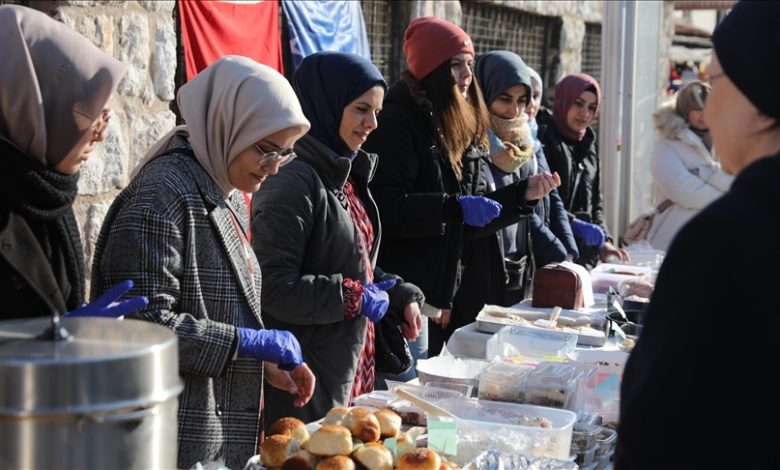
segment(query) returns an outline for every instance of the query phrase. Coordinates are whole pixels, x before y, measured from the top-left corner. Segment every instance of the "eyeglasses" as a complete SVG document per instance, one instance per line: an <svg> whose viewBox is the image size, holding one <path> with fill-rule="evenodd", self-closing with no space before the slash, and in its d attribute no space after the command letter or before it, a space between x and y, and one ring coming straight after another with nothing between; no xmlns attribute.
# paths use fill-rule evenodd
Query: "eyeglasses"
<svg viewBox="0 0 780 470"><path fill-rule="evenodd" d="M254 146L260 155L256 166L266 168L276 164L280 167L284 166L297 157L292 148L279 152L276 151L266 152L255 143Z"/></svg>
<svg viewBox="0 0 780 470"><path fill-rule="evenodd" d="M108 125L110 118L110 114L108 110L104 110L99 118L92 124L93 139L100 139L103 137Z"/></svg>
<svg viewBox="0 0 780 470"><path fill-rule="evenodd" d="M726 75L726 73L725 72L721 72L713 75L710 75L707 80L708 84L710 84L711 85L713 81Z"/></svg>

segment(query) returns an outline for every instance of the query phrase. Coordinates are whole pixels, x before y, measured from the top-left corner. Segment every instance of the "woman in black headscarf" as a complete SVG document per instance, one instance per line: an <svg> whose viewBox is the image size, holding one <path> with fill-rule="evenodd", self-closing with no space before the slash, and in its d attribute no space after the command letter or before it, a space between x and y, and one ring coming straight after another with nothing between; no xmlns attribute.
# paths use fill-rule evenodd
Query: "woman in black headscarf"
<svg viewBox="0 0 780 470"><path fill-rule="evenodd" d="M378 69L366 59L353 54L326 52L307 57L295 73L294 86L312 129L293 147L298 158L283 168L275 178L266 182L253 198L253 244L263 272L262 306L268 327L291 330L300 341L304 358L317 378L317 388L309 404L303 408L295 408L287 396L267 387L266 424L284 416L295 416L305 421L318 420L333 406L347 404L350 397L372 390L374 381L374 325L390 310L403 318L406 337L413 340L422 325L419 308L423 298L418 288L380 270L375 264L381 233L377 208L367 188L378 157L359 150L367 136L377 127L376 114L381 106L387 84Z"/></svg>

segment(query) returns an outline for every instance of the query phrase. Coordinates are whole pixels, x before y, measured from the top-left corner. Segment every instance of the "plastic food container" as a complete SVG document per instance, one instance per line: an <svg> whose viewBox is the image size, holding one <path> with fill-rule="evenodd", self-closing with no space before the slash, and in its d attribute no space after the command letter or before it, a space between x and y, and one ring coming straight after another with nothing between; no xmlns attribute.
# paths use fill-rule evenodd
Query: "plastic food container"
<svg viewBox="0 0 780 470"><path fill-rule="evenodd" d="M572 448L571 451L576 455L574 460L581 468L590 465L596 461L595 457L596 451L596 446L594 445L589 448L583 450Z"/></svg>
<svg viewBox="0 0 780 470"><path fill-rule="evenodd" d="M422 359L417 361L417 370L419 381L424 384L433 382L438 383L463 384L471 386L471 394L474 395L478 389L479 375L489 364L489 362L477 360L455 358L451 356L437 356L429 359Z"/></svg>
<svg viewBox="0 0 780 470"><path fill-rule="evenodd" d="M594 293L607 293L610 287L617 290L621 282L627 280L637 280L644 276L650 276L652 273L652 268L643 266L639 266L605 263L598 265L591 270L591 275L592 285Z"/></svg>
<svg viewBox="0 0 780 470"><path fill-rule="evenodd" d="M480 399L506 402L523 403L525 398L523 383L526 375L533 370L532 366L510 363L496 362L487 367L480 375L479 380L479 389L478 396Z"/></svg>
<svg viewBox="0 0 780 470"><path fill-rule="evenodd" d="M487 343L487 357L491 359L495 357L528 356L539 358L560 358L565 357L575 351L578 338L576 334L562 332L522 326L507 326L501 328Z"/></svg>
<svg viewBox="0 0 780 470"><path fill-rule="evenodd" d="M615 448L616 444L617 434L614 430L607 428L599 428L599 432L597 436L597 447L596 456L602 456L608 454L614 453Z"/></svg>
<svg viewBox="0 0 780 470"><path fill-rule="evenodd" d="M525 403L548 407L572 409L576 401L576 392L578 388L580 373L578 373L575 366L571 364L555 362L544 362L526 376L525 389Z"/></svg>
<svg viewBox="0 0 780 470"><path fill-rule="evenodd" d="M569 457L572 431L576 416L572 411L519 404L495 402L480 400L447 399L438 401L437 405L451 412L463 420L463 426L458 429L457 457L453 460L461 466L471 461L487 448L510 453L521 453L536 457L550 457L564 460ZM517 423L535 422L546 419L550 426L545 428L535 425L526 425Z"/></svg>
<svg viewBox="0 0 780 470"><path fill-rule="evenodd" d="M599 470L606 469L609 465L611 461L614 454L614 450L609 453L601 456L598 456L595 462L596 466L595 465L595 470Z"/></svg>
<svg viewBox="0 0 780 470"><path fill-rule="evenodd" d="M596 446L599 434L602 428L598 426L576 423L573 428L571 447L573 451L584 451L584 450L597 447Z"/></svg>

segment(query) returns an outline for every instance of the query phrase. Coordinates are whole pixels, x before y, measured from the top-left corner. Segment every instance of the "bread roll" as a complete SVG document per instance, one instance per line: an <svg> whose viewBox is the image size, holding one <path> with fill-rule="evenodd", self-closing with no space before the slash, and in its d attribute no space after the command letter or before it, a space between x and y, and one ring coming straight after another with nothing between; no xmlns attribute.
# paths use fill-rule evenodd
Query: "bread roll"
<svg viewBox="0 0 780 470"><path fill-rule="evenodd" d="M416 449L416 445L413 439L407 432L397 438L396 445L396 466L398 460L406 454L415 450Z"/></svg>
<svg viewBox="0 0 780 470"><path fill-rule="evenodd" d="M332 408L326 415L323 420L323 424L342 424L343 417L349 412L348 408L342 406L338 406Z"/></svg>
<svg viewBox="0 0 780 470"><path fill-rule="evenodd" d="M261 457L263 465L270 467L281 467L285 460L291 455L300 450L297 442L289 436L279 435L272 435L265 439L261 446Z"/></svg>
<svg viewBox="0 0 780 470"><path fill-rule="evenodd" d="M352 459L348 457L341 455L326 458L321 460L317 466L315 470L355 470L355 465Z"/></svg>
<svg viewBox="0 0 780 470"><path fill-rule="evenodd" d="M372 442L359 447L352 453L352 458L368 470L393 470L393 457L391 452L381 443Z"/></svg>
<svg viewBox="0 0 780 470"><path fill-rule="evenodd" d="M435 451L425 448L419 448L406 454L399 460L398 466L398 470L440 470L441 463L441 459Z"/></svg>
<svg viewBox="0 0 780 470"><path fill-rule="evenodd" d="M349 430L343 426L339 425L324 425L310 436L307 446L307 450L314 455L323 456L349 455L352 451L352 438Z"/></svg>
<svg viewBox="0 0 780 470"><path fill-rule="evenodd" d="M317 462L317 458L306 450L300 450L286 459L282 465L282 470L315 470Z"/></svg>
<svg viewBox="0 0 780 470"><path fill-rule="evenodd" d="M286 417L278 420L269 428L268 435L286 435L291 437L298 442L298 444L302 446L310 437L307 429L305 423L298 419L293 417Z"/></svg>
<svg viewBox="0 0 780 470"><path fill-rule="evenodd" d="M396 437L400 431L401 421L401 417L391 409L387 408L383 408L375 412L374 415L376 416L380 426L380 436L383 438L392 437Z"/></svg>
<svg viewBox="0 0 780 470"><path fill-rule="evenodd" d="M380 434L380 427L378 419L374 416L372 412L364 408L356 408L351 409L344 417L342 424L349 429L353 437L364 442L375 442L379 440Z"/></svg>

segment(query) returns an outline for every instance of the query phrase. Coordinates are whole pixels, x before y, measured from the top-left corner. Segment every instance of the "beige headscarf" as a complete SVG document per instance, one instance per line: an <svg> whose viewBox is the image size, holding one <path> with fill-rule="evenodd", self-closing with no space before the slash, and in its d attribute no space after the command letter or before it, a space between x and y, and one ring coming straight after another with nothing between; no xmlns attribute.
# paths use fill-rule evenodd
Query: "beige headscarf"
<svg viewBox="0 0 780 470"><path fill-rule="evenodd" d="M0 139L5 140L50 169L57 164L70 152L99 116L127 67L92 44L89 40L43 13L29 8L12 5L0 6L0 87Z"/></svg>
<svg viewBox="0 0 780 470"><path fill-rule="evenodd" d="M138 169L165 151L171 139L177 135L188 137L197 159L218 185L224 195L228 195L234 188L228 180L228 165L241 152L253 144L274 133L289 128L295 128L299 134L296 139L302 137L308 130L310 125L289 82L274 69L243 56L224 56L202 71L179 90L177 100L181 115L187 124L175 128L159 140L147 153Z"/></svg>

